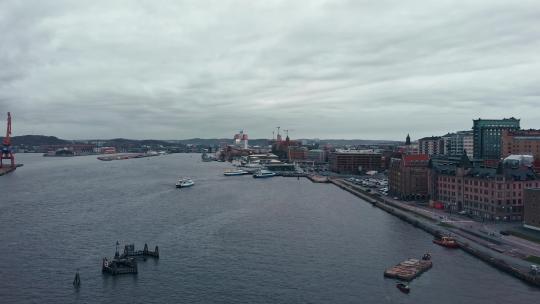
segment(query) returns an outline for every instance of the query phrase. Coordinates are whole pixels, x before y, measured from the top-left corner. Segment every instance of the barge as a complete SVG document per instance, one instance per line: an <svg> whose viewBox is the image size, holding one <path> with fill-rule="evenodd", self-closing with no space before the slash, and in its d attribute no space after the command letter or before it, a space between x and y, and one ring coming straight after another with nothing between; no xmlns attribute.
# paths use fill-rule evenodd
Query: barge
<svg viewBox="0 0 540 304"><path fill-rule="evenodd" d="M397 279L405 281L410 281L417 277L432 267L432 262L428 259L422 259L422 260L410 258L384 271L384 276L387 277Z"/></svg>

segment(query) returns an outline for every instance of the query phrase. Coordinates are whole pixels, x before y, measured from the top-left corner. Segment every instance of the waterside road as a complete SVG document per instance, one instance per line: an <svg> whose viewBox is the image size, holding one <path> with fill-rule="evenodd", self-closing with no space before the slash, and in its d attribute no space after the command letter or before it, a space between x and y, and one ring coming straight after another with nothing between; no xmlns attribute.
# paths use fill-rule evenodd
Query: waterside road
<svg viewBox="0 0 540 304"><path fill-rule="evenodd" d="M523 259L529 255L538 254L540 250L536 244L530 242L522 241L518 243L511 239L500 239L498 240L491 236L486 236L476 231L476 226L471 225L467 222L463 225L463 221L442 217L439 213L399 201L370 194L366 189L342 179L336 178L331 178L330 182L345 190L354 194L380 208L432 234L437 235L445 234L454 236L463 250L506 272L531 284L540 287L540 275L534 275L530 274L530 267L531 263Z"/></svg>

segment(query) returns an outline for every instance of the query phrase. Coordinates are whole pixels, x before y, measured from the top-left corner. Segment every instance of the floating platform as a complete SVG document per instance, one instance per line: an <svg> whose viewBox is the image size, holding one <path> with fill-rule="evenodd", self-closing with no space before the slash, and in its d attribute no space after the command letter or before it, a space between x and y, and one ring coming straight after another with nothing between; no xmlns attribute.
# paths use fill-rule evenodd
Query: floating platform
<svg viewBox="0 0 540 304"><path fill-rule="evenodd" d="M147 244L144 245L144 249L136 251L134 247L134 244L128 244L130 245L125 245L123 253L120 256L121 259L125 258L136 257L151 257L159 259L159 250L158 246L155 246L155 250L154 251L150 251Z"/></svg>
<svg viewBox="0 0 540 304"><path fill-rule="evenodd" d="M405 261L404 261L397 265L385 270L384 275L386 277L393 278L406 281L410 281L417 277L424 272L428 270L432 267L432 262L429 260L425 260L413 259L411 258Z"/></svg>
<svg viewBox="0 0 540 304"><path fill-rule="evenodd" d="M118 248L119 244L117 241L115 255L112 260L108 260L107 258L103 258L102 263L102 272L107 273L112 275L127 274L138 274L137 258L142 257L146 261L146 257L151 257L159 259L159 249L157 245L154 251L150 251L146 243L143 250L135 250L134 244L125 245L123 253L119 254Z"/></svg>
<svg viewBox="0 0 540 304"><path fill-rule="evenodd" d="M137 274L138 272L137 262L135 258L115 258L110 261L106 258L103 258L102 265L102 272L107 273L112 275L127 274Z"/></svg>

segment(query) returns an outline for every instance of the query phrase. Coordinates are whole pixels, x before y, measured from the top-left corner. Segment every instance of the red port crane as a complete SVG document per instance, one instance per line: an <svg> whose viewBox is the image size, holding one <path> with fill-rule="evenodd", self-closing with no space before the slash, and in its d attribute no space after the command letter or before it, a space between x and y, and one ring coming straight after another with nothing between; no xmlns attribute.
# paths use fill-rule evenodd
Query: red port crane
<svg viewBox="0 0 540 304"><path fill-rule="evenodd" d="M6 159L10 159L11 163L11 167L15 167L15 160L12 152L11 141L11 116L10 112L8 112L6 136L4 138L2 144L2 148L0 160L0 168L4 167L3 166L3 160Z"/></svg>

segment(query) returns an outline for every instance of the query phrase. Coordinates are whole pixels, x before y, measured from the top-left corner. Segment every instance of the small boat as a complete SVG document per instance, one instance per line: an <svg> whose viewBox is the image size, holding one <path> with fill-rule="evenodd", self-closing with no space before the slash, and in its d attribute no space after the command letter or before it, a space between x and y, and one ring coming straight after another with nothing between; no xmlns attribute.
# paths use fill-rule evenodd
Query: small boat
<svg viewBox="0 0 540 304"><path fill-rule="evenodd" d="M422 260L427 261L431 260L431 255L430 253L426 253L422 256Z"/></svg>
<svg viewBox="0 0 540 304"><path fill-rule="evenodd" d="M190 187L194 185L194 181L190 178L182 178L177 181L176 186L177 188L181 188Z"/></svg>
<svg viewBox="0 0 540 304"><path fill-rule="evenodd" d="M249 174L249 172L244 170L238 169L236 170L229 170L224 172L224 175L227 176L233 176L244 175Z"/></svg>
<svg viewBox="0 0 540 304"><path fill-rule="evenodd" d="M403 283L397 283L396 286L401 292L408 294L410 291L410 287L407 285Z"/></svg>
<svg viewBox="0 0 540 304"><path fill-rule="evenodd" d="M459 245L454 238L447 236L443 236L441 237L433 240L433 243L437 244L444 247L451 248L459 248Z"/></svg>
<svg viewBox="0 0 540 304"><path fill-rule="evenodd" d="M256 178L266 178L276 176L276 173L273 172L268 170L260 170L254 174L253 177Z"/></svg>

